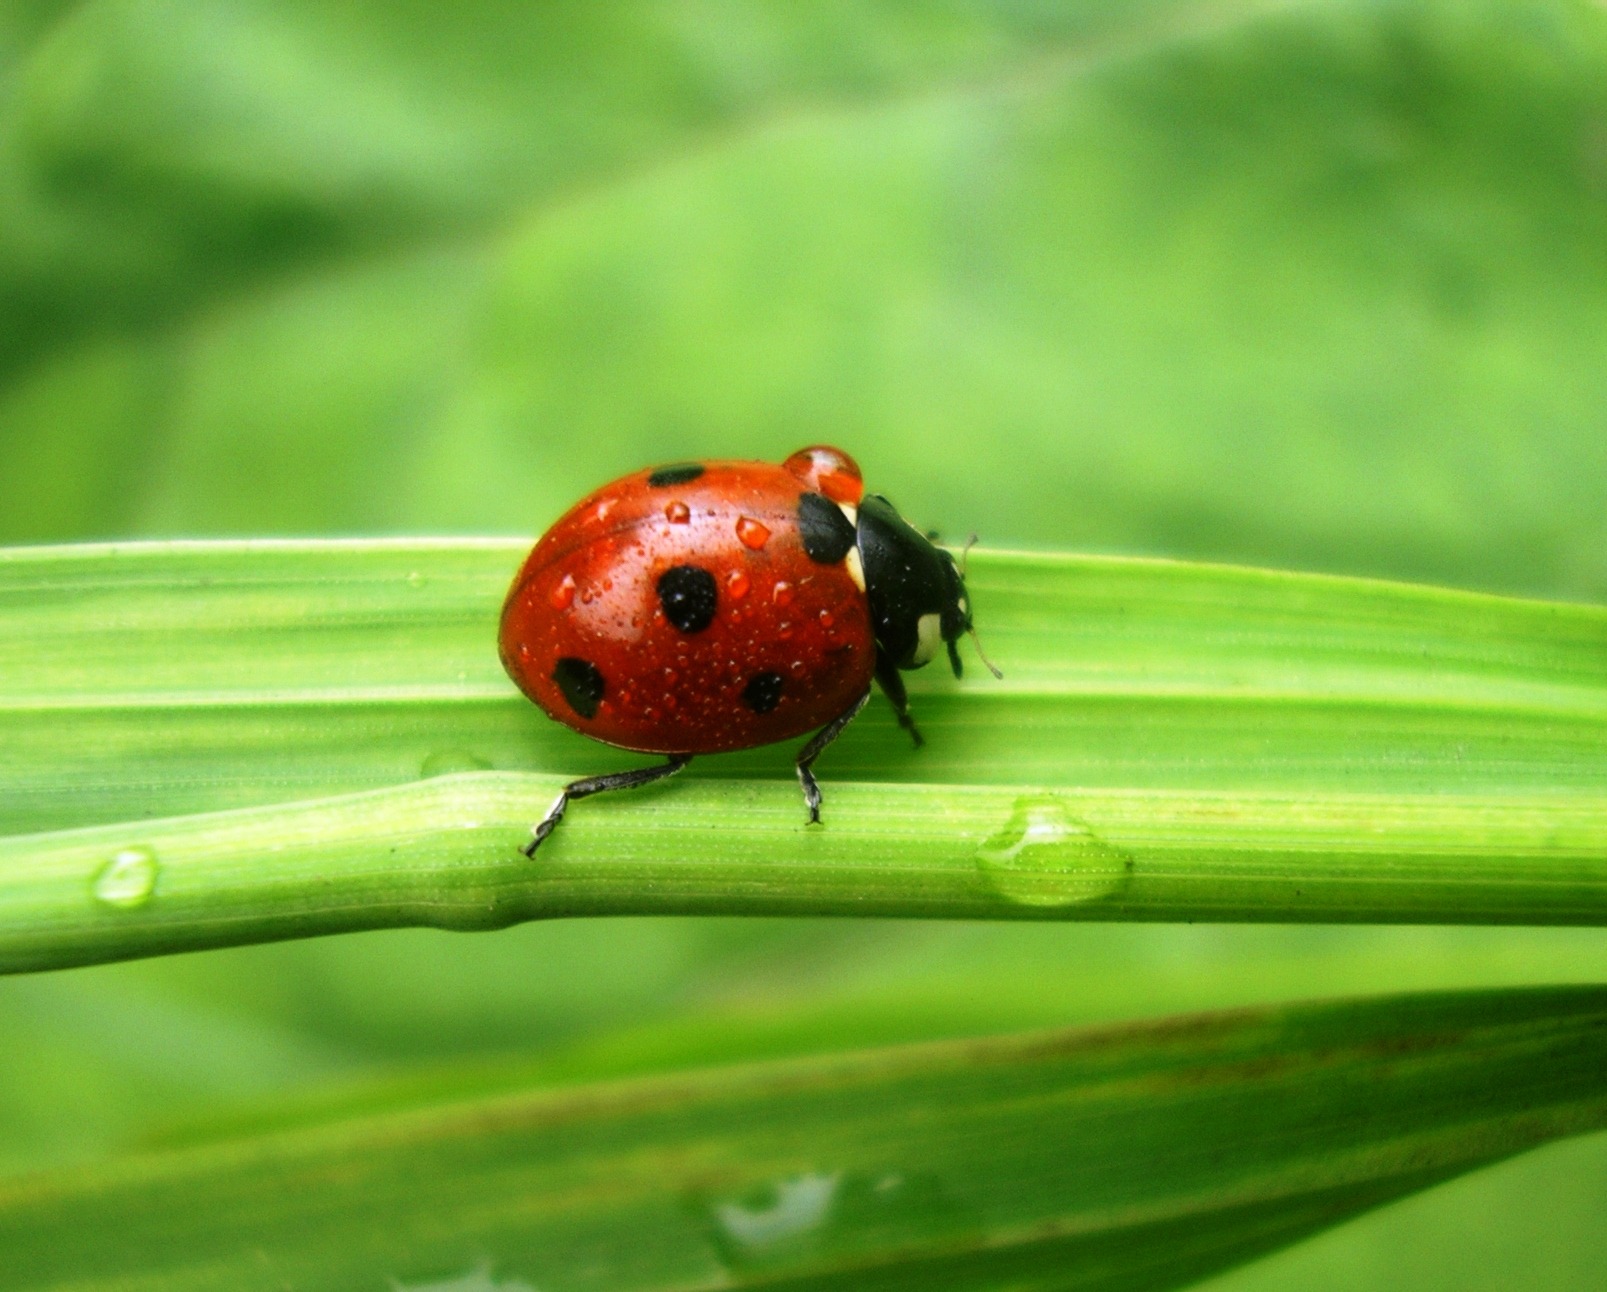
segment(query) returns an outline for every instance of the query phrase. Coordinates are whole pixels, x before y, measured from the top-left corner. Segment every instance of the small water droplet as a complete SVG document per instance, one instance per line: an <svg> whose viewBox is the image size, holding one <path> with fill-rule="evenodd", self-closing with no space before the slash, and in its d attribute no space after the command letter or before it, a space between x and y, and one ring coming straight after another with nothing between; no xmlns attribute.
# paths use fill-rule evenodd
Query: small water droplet
<svg viewBox="0 0 1607 1292"><path fill-rule="evenodd" d="M574 601L576 590L576 582L572 575L566 573L558 583L554 585L549 594L549 603L554 610L561 611L568 609Z"/></svg>
<svg viewBox="0 0 1607 1292"><path fill-rule="evenodd" d="M823 629L830 629L833 625L835 621L832 612L828 609L821 609L818 615L818 619L820 624Z"/></svg>
<svg viewBox="0 0 1607 1292"><path fill-rule="evenodd" d="M757 520L746 516L740 516L734 528L739 539L746 547L755 550L763 548L771 535L769 528Z"/></svg>
<svg viewBox="0 0 1607 1292"><path fill-rule="evenodd" d="M134 846L118 851L96 876L92 892L97 900L118 908L133 908L143 905L153 895L158 875L158 865L155 851L143 846Z"/></svg>
<svg viewBox="0 0 1607 1292"><path fill-rule="evenodd" d="M420 777L427 778L458 773L488 770L493 764L468 750L460 749L448 749L430 753L421 763Z"/></svg>
<svg viewBox="0 0 1607 1292"><path fill-rule="evenodd" d="M730 570L726 576L727 593L730 599L739 600L745 597L750 587L750 579L746 572L738 566Z"/></svg>
<svg viewBox="0 0 1607 1292"><path fill-rule="evenodd" d="M822 1255L841 1262L856 1257L878 1261L922 1227L935 1225L957 1229L969 1219L975 1220L934 1175L896 1170L816 1171L783 1178L737 1197L715 1201L709 1208L715 1249L734 1272L761 1272L781 1283L780 1275L819 1271Z"/></svg>
<svg viewBox="0 0 1607 1292"><path fill-rule="evenodd" d="M783 580L775 582L772 592L772 600L776 605L783 606L790 605L794 598L794 586L789 582Z"/></svg>
<svg viewBox="0 0 1607 1292"><path fill-rule="evenodd" d="M1132 861L1126 854L1104 841L1071 814L1061 800L1051 795L1019 798L1006 825L979 845L975 854L980 871L996 891L1013 902L1034 906L1064 906L1111 896L1121 890L1131 877Z"/></svg>
<svg viewBox="0 0 1607 1292"><path fill-rule="evenodd" d="M594 511L595 522L601 523L606 521L611 513L615 508L617 499L604 499L597 504Z"/></svg>
<svg viewBox="0 0 1607 1292"><path fill-rule="evenodd" d="M735 1202L717 1203L713 1209L714 1219L729 1251L738 1256L751 1258L792 1242L818 1228L826 1219L841 1177L840 1173L813 1172L777 1182L763 1191L762 1196Z"/></svg>
<svg viewBox="0 0 1607 1292"><path fill-rule="evenodd" d="M457 1276L420 1282L405 1282L393 1277L390 1281L391 1292L536 1292L534 1286L524 1280L516 1278L501 1279L494 1276L494 1268L488 1259L483 1259L469 1271Z"/></svg>
<svg viewBox="0 0 1607 1292"><path fill-rule="evenodd" d="M777 637L781 640L790 640L794 632L794 625L790 622L784 622L778 626L776 633Z"/></svg>
<svg viewBox="0 0 1607 1292"><path fill-rule="evenodd" d="M688 524L690 519L690 508L682 501L672 501L665 508L666 519L672 524Z"/></svg>

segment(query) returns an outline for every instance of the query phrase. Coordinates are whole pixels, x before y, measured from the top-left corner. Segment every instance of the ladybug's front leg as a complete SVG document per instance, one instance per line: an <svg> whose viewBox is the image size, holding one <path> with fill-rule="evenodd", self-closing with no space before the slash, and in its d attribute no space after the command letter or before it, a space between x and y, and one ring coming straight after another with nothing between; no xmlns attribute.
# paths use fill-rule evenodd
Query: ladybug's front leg
<svg viewBox="0 0 1607 1292"><path fill-rule="evenodd" d="M577 780L567 785L554 802L545 817L532 829L533 839L520 850L525 856L532 857L539 846L554 830L563 817L570 801L606 791L636 788L670 776L682 770L691 760L691 755L671 755L664 765L608 774Z"/></svg>
<svg viewBox="0 0 1607 1292"><path fill-rule="evenodd" d="M815 760L841 733L868 702L871 690L867 687L849 708L814 735L802 749L796 759L796 770L805 798L809 824L818 824L820 820L821 791L811 769Z"/></svg>

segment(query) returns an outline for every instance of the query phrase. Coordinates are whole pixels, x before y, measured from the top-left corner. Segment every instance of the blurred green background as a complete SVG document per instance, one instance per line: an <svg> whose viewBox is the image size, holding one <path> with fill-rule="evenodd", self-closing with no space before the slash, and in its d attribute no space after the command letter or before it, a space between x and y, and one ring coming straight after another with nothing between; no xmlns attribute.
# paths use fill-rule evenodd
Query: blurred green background
<svg viewBox="0 0 1607 1292"><path fill-rule="evenodd" d="M1185 3L435 4L12 0L0 10L0 543L232 534L537 533L583 490L646 462L715 455L777 459L809 441L841 443L916 522L1001 545L1164 554L1408 578L1557 598L1607 601L1607 9L1601 3ZM873 922L585 921L474 937L394 932L0 981L0 1167L23 1170L182 1134L197 1121L307 1116L421 1089L598 1074L1266 1000L1459 984L1601 980L1607 943L1597 931L941 926ZM1607 1139L1557 1146L1435 1191L1212 1283L1214 1288L1579 1288L1607 1268Z"/></svg>

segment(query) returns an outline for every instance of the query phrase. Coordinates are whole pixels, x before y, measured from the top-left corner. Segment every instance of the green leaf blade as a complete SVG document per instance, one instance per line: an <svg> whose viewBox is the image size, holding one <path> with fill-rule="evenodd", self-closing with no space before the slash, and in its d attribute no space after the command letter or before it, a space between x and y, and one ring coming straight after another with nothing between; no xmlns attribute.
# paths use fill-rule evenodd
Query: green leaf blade
<svg viewBox="0 0 1607 1292"><path fill-rule="evenodd" d="M446 1278L480 1266L552 1291L775 1286L804 1288L1173 1287L1388 1199L1543 1141L1607 1124L1607 997L1600 988L1413 997L1207 1015L1113 1029L918 1046L497 1098L159 1152L0 1185L0 1256L19 1290L217 1286L326 1288Z"/></svg>
<svg viewBox="0 0 1607 1292"><path fill-rule="evenodd" d="M1594 607L1526 602L1410 586L1163 562L990 553L972 564L978 611L1010 673L916 688L929 746L914 753L885 711L872 712L826 759L827 825L807 830L779 749L706 760L675 784L580 806L532 864L516 848L565 778L641 761L597 746L540 717L501 674L494 649L496 612L519 541L193 544L13 551L0 560L8 836L0 839L0 965L16 970L397 924L493 929L521 919L608 913L860 914L955 918L1603 923L1607 907L1607 613Z"/></svg>

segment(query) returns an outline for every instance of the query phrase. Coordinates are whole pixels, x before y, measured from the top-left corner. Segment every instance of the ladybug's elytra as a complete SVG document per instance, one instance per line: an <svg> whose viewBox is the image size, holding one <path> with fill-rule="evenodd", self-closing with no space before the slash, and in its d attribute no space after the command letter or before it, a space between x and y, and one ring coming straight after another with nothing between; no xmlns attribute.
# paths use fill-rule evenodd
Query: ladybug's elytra
<svg viewBox="0 0 1607 1292"><path fill-rule="evenodd" d="M573 507L538 542L514 580L502 612L499 642L503 666L522 691L556 721L617 748L668 756L665 764L574 781L560 794L523 851L532 856L575 798L649 783L682 770L694 755L749 748L814 732L795 760L811 824L818 822L821 796L811 765L867 702L874 677L918 746L900 670L923 667L945 644L955 676L962 674L956 639L974 629L962 574L953 557L909 526L883 496L864 496L859 466L840 449L816 445L796 452L781 465L742 461L687 462L641 471L604 486Z"/></svg>

